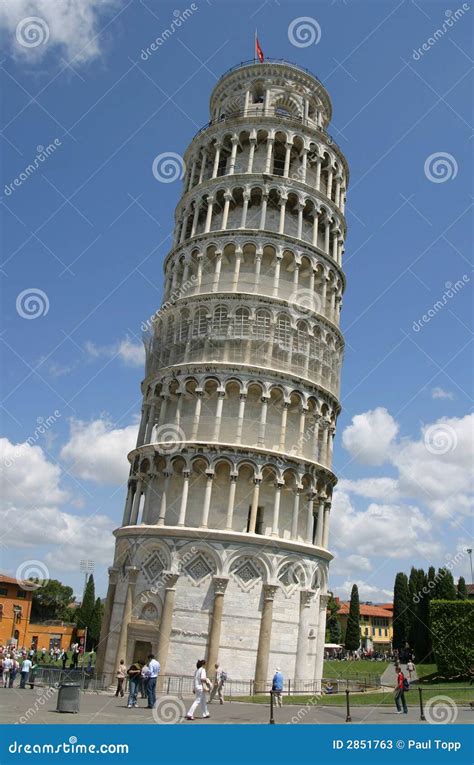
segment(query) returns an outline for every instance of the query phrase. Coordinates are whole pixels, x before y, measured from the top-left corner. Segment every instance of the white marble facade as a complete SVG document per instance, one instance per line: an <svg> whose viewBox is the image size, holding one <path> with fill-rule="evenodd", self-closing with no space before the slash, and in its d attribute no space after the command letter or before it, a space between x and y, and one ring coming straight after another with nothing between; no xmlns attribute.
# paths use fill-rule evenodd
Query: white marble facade
<svg viewBox="0 0 474 765"><path fill-rule="evenodd" d="M220 78L211 96L211 122L195 136L186 153L183 194L177 206L174 244L166 260L163 304L147 324L147 357L141 422L136 447L129 455L131 466L122 525L117 531L97 667L112 681L119 659L141 659L151 650L158 655L164 675L191 674L197 658L219 661L233 679L253 681L262 689L278 664L286 677L311 689L320 685L325 632L331 500L336 478L332 470L332 447L340 405L338 400L343 344L339 323L345 280L342 268L346 227L344 212L349 173L346 160L326 130L332 114L327 92L314 75L290 63L267 62L241 65Z"/></svg>

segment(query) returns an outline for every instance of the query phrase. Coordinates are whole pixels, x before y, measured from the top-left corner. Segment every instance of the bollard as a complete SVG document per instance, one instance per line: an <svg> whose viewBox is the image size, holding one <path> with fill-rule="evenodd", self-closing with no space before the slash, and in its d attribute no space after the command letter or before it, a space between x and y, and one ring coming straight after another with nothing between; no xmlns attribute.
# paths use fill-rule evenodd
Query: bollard
<svg viewBox="0 0 474 765"><path fill-rule="evenodd" d="M273 691L270 691L270 717L269 724L275 724L274 713L273 693Z"/></svg>
<svg viewBox="0 0 474 765"><path fill-rule="evenodd" d="M350 692L347 688L345 692L346 694L346 722L352 722L351 714L350 713L350 705L349 696Z"/></svg>
<svg viewBox="0 0 474 765"><path fill-rule="evenodd" d="M425 721L426 719L424 713L423 701L422 696L422 688L418 688L419 694L420 714L420 720Z"/></svg>

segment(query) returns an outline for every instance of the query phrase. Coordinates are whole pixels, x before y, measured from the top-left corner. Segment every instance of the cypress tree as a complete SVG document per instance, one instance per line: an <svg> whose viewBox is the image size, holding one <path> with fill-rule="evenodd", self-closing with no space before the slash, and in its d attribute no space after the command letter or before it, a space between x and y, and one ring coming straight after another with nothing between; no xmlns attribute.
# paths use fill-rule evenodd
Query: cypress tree
<svg viewBox="0 0 474 765"><path fill-rule="evenodd" d="M409 633L410 616L409 612L410 602L410 598L408 584L408 578L402 571L396 574L394 589L393 618L393 648L403 652L408 641Z"/></svg>
<svg viewBox="0 0 474 765"><path fill-rule="evenodd" d="M89 577L85 586L82 603L77 614L77 627L81 629L90 628L90 625L95 604L95 587L92 573Z"/></svg>
<svg viewBox="0 0 474 765"><path fill-rule="evenodd" d="M457 588L457 598L461 600L466 600L468 597L468 595L466 583L464 577L460 576L458 581Z"/></svg>
<svg viewBox="0 0 474 765"><path fill-rule="evenodd" d="M359 595L357 585L354 584L352 588L350 602L345 639L345 646L347 650L354 651L358 649L360 645L360 612Z"/></svg>
<svg viewBox="0 0 474 765"><path fill-rule="evenodd" d="M448 600L457 600L457 594L452 573L447 568L443 567L438 569L437 580L434 597L437 599Z"/></svg>
<svg viewBox="0 0 474 765"><path fill-rule="evenodd" d="M97 598L95 602L88 630L88 643L90 642L91 647L95 647L98 642L100 637L101 625L103 614L103 605L100 598Z"/></svg>

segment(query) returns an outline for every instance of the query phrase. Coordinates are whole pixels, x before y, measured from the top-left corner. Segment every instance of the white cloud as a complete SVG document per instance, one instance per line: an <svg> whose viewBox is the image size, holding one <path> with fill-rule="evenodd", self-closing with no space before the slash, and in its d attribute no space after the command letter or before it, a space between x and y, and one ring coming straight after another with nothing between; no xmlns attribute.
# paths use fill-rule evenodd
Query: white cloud
<svg viewBox="0 0 474 765"><path fill-rule="evenodd" d="M447 399L451 400L455 397L454 396L452 392L446 391L442 388L440 387L436 387L432 389L431 393L431 397L434 399Z"/></svg>
<svg viewBox="0 0 474 765"><path fill-rule="evenodd" d="M352 424L344 429L342 436L343 445L354 459L360 463L368 465L381 465L389 457L394 439L398 432L399 426L386 409L379 407L353 417Z"/></svg>
<svg viewBox="0 0 474 765"><path fill-rule="evenodd" d="M425 543L431 539L431 522L418 507L409 505L370 503L365 510L358 510L352 505L348 494L337 490L334 495L331 516L330 547L345 557L348 550L366 558L381 557L388 559L400 559L408 557L417 551L421 553L420 546L420 537Z"/></svg>
<svg viewBox="0 0 474 765"><path fill-rule="evenodd" d="M359 592L359 598L361 602L367 601L376 602L391 602L393 599L393 591L391 590L382 588L376 585L370 584L362 580L347 580L343 582L343 584L338 586L335 594L339 595L342 599L349 600L353 585L356 584Z"/></svg>
<svg viewBox="0 0 474 765"><path fill-rule="evenodd" d="M330 572L331 577L338 576L353 576L353 575L371 571L373 567L371 562L367 557L356 554L349 554L351 555L336 556L335 560L331 563Z"/></svg>
<svg viewBox="0 0 474 765"><path fill-rule="evenodd" d="M0 537L3 543L24 551L18 565L39 558L38 548L47 548L42 563L59 568L77 569L80 559L84 557L93 558L99 562L107 563L112 559L113 543L112 531L116 524L109 518L103 515L81 516L69 513L58 507L69 499L68 493L60 487L61 468L47 459L41 447L27 444L13 444L3 437L0 441L2 456L0 467L2 491L0 510Z"/></svg>
<svg viewBox="0 0 474 765"><path fill-rule="evenodd" d="M86 342L85 347L85 351L91 359L118 357L126 366L137 367L143 367L145 362L145 351L142 341L135 343L127 336L117 343L109 346L99 346L90 341Z"/></svg>
<svg viewBox="0 0 474 765"><path fill-rule="evenodd" d="M399 497L398 483L395 479L387 477L375 477L355 480L341 479L338 483L338 490L345 491L364 497L378 500L393 501L397 501Z"/></svg>
<svg viewBox="0 0 474 765"><path fill-rule="evenodd" d="M125 455L135 447L138 431L138 425L132 425L122 428L112 428L110 423L104 419L99 419L89 422L72 419L70 423L70 439L63 447L60 454L61 458L70 463L70 473L82 479L92 481L99 484L108 484L117 485L126 481L129 471L129 463Z"/></svg>
<svg viewBox="0 0 474 765"><path fill-rule="evenodd" d="M69 61L74 60L74 64L81 64L97 58L101 53L100 14L120 8L119 0L7 0L0 5L0 27L7 36L14 55L33 62L53 50Z"/></svg>

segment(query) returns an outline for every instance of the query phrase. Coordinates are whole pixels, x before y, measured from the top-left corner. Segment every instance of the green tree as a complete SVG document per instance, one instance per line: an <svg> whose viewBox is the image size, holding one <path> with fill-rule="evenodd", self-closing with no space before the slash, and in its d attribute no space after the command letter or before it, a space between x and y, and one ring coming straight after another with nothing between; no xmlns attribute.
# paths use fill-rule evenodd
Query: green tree
<svg viewBox="0 0 474 765"><path fill-rule="evenodd" d="M468 593L466 583L464 577L460 576L457 585L457 598L461 600L466 600L468 597Z"/></svg>
<svg viewBox="0 0 474 765"><path fill-rule="evenodd" d="M36 622L51 620L71 621L72 617L72 611L69 607L74 601L73 589L71 587L64 585L58 580L50 579L33 592L32 600L31 621Z"/></svg>
<svg viewBox="0 0 474 765"><path fill-rule="evenodd" d="M345 639L345 646L347 650L354 651L358 649L360 645L360 612L359 595L357 585L354 584L352 588L349 609Z"/></svg>
<svg viewBox="0 0 474 765"><path fill-rule="evenodd" d="M408 641L409 636L410 616L410 599L407 576L402 571L396 574L394 589L393 618L393 641L392 639L393 648L399 650L404 650Z"/></svg>
<svg viewBox="0 0 474 765"><path fill-rule="evenodd" d="M95 588L93 575L91 573L86 583L81 606L77 609L76 619L77 627L81 629L90 628L90 626L95 604Z"/></svg>
<svg viewBox="0 0 474 765"><path fill-rule="evenodd" d="M100 598L97 598L95 603L90 622L87 635L88 639L87 642L89 647L96 647L99 641L104 608Z"/></svg>
<svg viewBox="0 0 474 765"><path fill-rule="evenodd" d="M433 599L430 604L430 608L433 630L433 649L438 671L443 676L450 678L470 678L470 671L474 663L474 602L470 600L456 600L450 601Z"/></svg>
<svg viewBox="0 0 474 765"><path fill-rule="evenodd" d="M327 642L336 643L340 644L342 632L340 622L337 615L340 607L332 593L329 593L329 598L327 608L329 612L326 628L326 636Z"/></svg>
<svg viewBox="0 0 474 765"><path fill-rule="evenodd" d="M434 596L437 600L455 600L457 597L457 592L452 573L446 567L438 568L438 573L436 577L436 584Z"/></svg>

